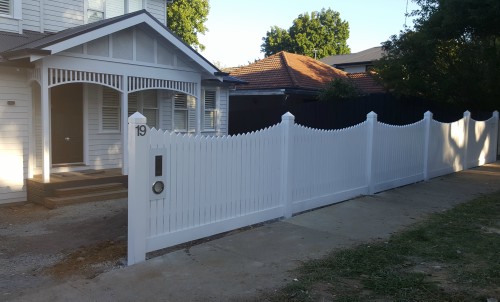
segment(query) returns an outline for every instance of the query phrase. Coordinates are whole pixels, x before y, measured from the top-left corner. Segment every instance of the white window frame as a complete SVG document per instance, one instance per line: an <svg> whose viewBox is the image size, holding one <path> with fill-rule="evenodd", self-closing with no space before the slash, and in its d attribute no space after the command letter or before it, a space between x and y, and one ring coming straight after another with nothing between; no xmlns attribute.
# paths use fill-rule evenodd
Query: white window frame
<svg viewBox="0 0 500 302"><path fill-rule="evenodd" d="M203 130L201 131L207 132L211 132L216 131L218 118L218 98L219 94L217 89L215 88L212 88L208 89L204 89L202 90L203 100L203 113L202 122ZM208 92L213 92L214 94L214 101L213 108L208 108L207 110L206 93ZM212 113L212 117L213 127L210 128L206 127L206 119L207 113Z"/></svg>
<svg viewBox="0 0 500 302"><path fill-rule="evenodd" d="M9 12L8 14L4 13L0 13L0 17L4 17L16 19L21 20L22 18L22 3L21 1L11 0L0 0L0 2L4 3L8 3L9 8Z"/></svg>
<svg viewBox="0 0 500 302"><path fill-rule="evenodd" d="M117 91L111 88L103 86L98 86L100 87L98 92L99 98L99 133L121 133L121 101L120 92ZM105 107L108 108L114 108L117 112L117 123L116 121L117 127L114 129L105 129L103 128L104 122L103 123L104 117L103 112ZM114 91L118 94L118 99L117 106L105 106L104 101L104 89L110 89Z"/></svg>

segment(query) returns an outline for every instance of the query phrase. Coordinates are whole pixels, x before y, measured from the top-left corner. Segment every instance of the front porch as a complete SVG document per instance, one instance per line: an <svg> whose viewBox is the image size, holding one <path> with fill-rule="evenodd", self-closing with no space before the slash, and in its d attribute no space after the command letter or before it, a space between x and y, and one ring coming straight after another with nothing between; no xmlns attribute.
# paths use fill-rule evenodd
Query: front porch
<svg viewBox="0 0 500 302"><path fill-rule="evenodd" d="M121 198L127 197L128 176L123 174L119 167L114 169L103 169L101 170L89 169L67 172L56 172L50 174L50 182L43 182L43 175L36 175L32 178L27 180L27 195L28 201L43 205L49 208L54 208L59 206L89 201L97 201Z"/></svg>

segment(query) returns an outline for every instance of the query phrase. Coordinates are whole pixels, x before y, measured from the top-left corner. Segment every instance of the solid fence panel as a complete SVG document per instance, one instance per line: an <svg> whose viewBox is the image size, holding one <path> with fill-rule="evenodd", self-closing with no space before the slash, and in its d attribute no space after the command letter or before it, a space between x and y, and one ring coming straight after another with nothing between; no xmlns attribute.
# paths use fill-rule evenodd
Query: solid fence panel
<svg viewBox="0 0 500 302"><path fill-rule="evenodd" d="M425 123L421 121L410 125L400 126L393 126L378 122L375 124L374 133L372 173L373 193L408 184L423 180L424 155L425 137Z"/></svg>

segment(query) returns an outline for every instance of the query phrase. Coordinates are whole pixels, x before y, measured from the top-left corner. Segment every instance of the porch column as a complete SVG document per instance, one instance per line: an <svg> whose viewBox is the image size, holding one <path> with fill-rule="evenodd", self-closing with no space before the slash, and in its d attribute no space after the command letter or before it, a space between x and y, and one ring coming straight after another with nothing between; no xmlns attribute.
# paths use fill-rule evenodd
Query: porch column
<svg viewBox="0 0 500 302"><path fill-rule="evenodd" d="M128 80L128 76L124 75L123 74L122 78L121 109L121 121L122 143L122 175L128 175L128 164L129 166L128 159L128 84L127 86Z"/></svg>
<svg viewBox="0 0 500 302"><path fill-rule="evenodd" d="M43 182L46 183L50 182L50 170L51 166L50 141L50 101L48 79L49 79L48 68L42 65L41 72L41 109L42 143L42 156L43 160L42 173Z"/></svg>

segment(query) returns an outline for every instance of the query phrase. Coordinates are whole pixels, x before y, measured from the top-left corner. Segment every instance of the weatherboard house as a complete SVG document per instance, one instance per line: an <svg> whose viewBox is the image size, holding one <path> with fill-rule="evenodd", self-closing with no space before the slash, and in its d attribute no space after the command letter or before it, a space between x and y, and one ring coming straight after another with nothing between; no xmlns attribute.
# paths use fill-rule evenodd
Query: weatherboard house
<svg viewBox="0 0 500 302"><path fill-rule="evenodd" d="M166 130L203 135L223 135L227 133L228 88L232 79L218 69L166 28L167 0L0 0L0 204L29 199L29 182L35 179L42 183L51 183L56 175L81 171L116 170L123 176L127 174L127 130L128 116L137 111L146 116L148 125Z"/></svg>

